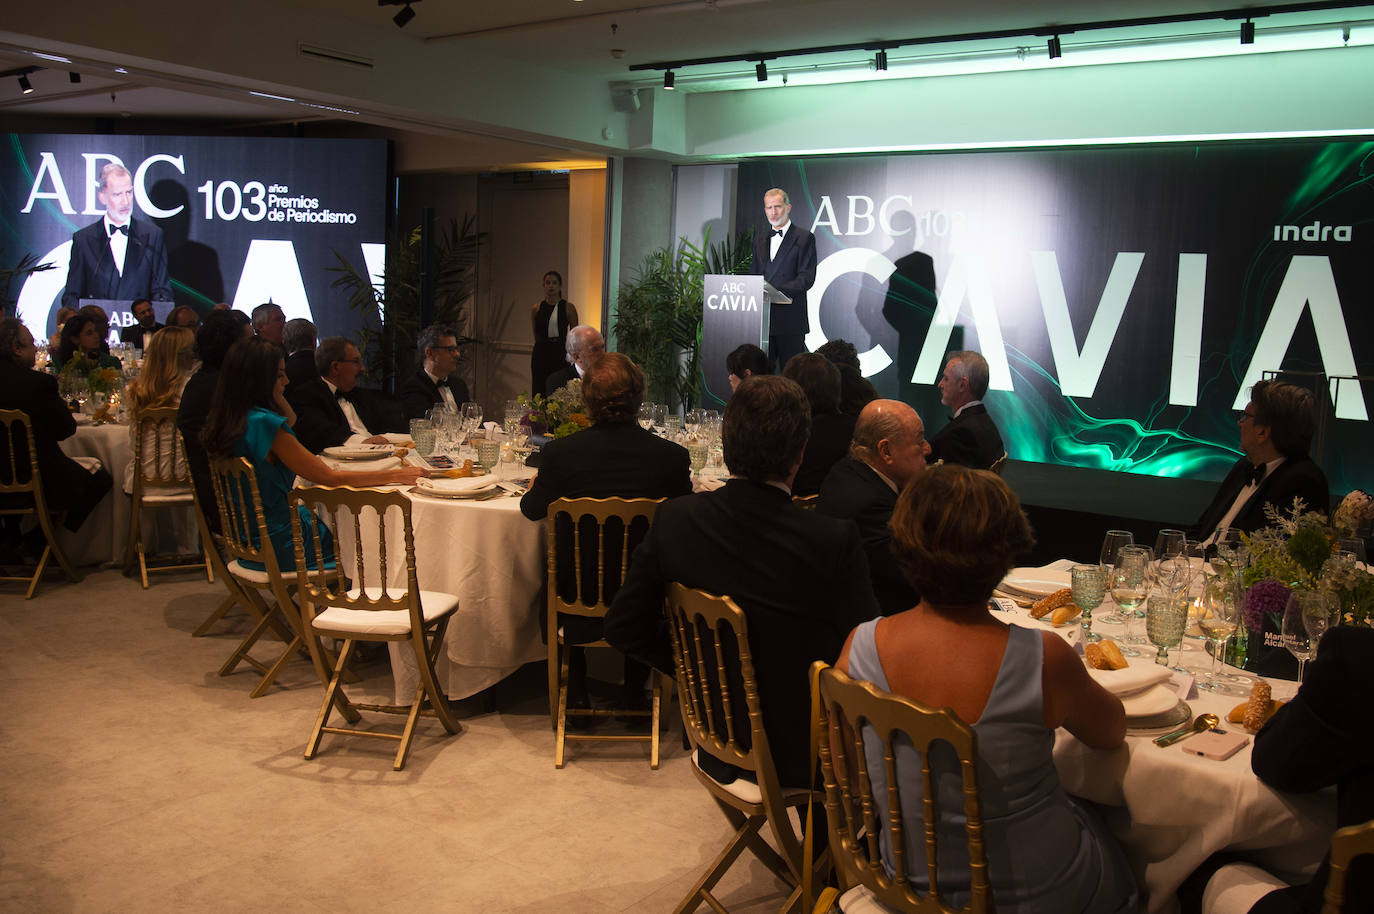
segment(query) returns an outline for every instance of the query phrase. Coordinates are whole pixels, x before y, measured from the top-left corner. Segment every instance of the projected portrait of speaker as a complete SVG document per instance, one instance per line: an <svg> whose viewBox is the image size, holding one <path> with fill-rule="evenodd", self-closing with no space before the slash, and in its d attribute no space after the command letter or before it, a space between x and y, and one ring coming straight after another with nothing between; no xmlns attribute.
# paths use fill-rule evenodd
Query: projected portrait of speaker
<svg viewBox="0 0 1374 914"><path fill-rule="evenodd" d="M98 184L98 198L107 211L100 221L73 233L67 282L62 298L63 306L76 308L83 299L130 302L136 299L149 299L155 302L171 302L172 296L168 278L167 259L162 231L147 218L133 218L134 196L132 176L124 166L112 162L102 169Z"/></svg>

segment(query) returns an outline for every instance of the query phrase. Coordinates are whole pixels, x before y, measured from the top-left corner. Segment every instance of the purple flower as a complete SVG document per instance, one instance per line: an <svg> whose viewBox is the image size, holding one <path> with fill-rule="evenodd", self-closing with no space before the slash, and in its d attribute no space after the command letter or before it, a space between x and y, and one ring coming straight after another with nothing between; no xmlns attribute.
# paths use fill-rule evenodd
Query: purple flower
<svg viewBox="0 0 1374 914"><path fill-rule="evenodd" d="M1247 628L1255 633L1263 630L1263 621L1265 613L1275 613L1281 616L1285 609L1290 592L1288 588L1279 582L1271 579L1264 579L1251 586L1246 595L1244 607L1244 617Z"/></svg>

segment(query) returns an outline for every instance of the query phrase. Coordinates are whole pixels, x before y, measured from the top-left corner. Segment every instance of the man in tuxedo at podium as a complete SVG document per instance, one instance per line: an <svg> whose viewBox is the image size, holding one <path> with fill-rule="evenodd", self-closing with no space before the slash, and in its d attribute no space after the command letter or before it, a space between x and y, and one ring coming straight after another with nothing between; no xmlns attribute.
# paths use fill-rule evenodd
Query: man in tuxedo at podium
<svg viewBox="0 0 1374 914"><path fill-rule="evenodd" d="M168 278L167 259L162 231L147 218L132 219L134 197L131 173L124 166L110 163L101 170L97 196L107 212L100 221L73 233L66 287L62 297L62 305L76 309L81 299L101 299L128 301L142 298L163 301L172 300Z"/></svg>
<svg viewBox="0 0 1374 914"><path fill-rule="evenodd" d="M427 412L440 403L455 414L463 404L471 399L467 385L461 378L452 377L459 360L459 348L456 334L450 326L435 324L423 329L417 341L417 347L422 363L397 391L407 419L424 418Z"/></svg>
<svg viewBox="0 0 1374 914"><path fill-rule="evenodd" d="M774 304L770 306L769 329L769 351L776 365L783 367L792 356L805 351L804 337L809 330L807 292L816 279L817 259L814 235L790 221L790 199L784 190L775 187L764 194L764 207L769 229L754 239L752 273L762 275L764 279L792 300L790 304Z"/></svg>
<svg viewBox="0 0 1374 914"><path fill-rule="evenodd" d="M1251 390L1251 400L1238 420L1243 455L1220 485L1215 497L1193 527L1192 536L1210 545L1224 527L1249 533L1270 525L1264 509L1268 504L1285 513L1291 509L1295 497L1301 497L1308 511L1329 511L1329 491L1326 476L1308 454L1316 423L1315 400L1310 390L1272 379L1259 381Z"/></svg>

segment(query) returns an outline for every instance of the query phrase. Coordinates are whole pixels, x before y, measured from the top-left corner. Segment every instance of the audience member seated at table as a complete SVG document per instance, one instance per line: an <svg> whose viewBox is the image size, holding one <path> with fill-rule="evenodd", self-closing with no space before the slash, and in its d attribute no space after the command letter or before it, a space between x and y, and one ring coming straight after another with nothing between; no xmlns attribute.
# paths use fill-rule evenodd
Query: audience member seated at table
<svg viewBox="0 0 1374 914"><path fill-rule="evenodd" d="M979 469L989 469L1005 452L1003 439L982 401L989 387L990 373L986 360L978 353L970 351L957 351L950 354L938 385L942 403L953 411L952 418L930 439L932 459Z"/></svg>
<svg viewBox="0 0 1374 914"><path fill-rule="evenodd" d="M286 370L288 378L287 392L289 397L293 385L302 384L320 376L315 363L315 354L317 342L317 329L314 323L304 318L297 318L286 322L282 332L282 344L286 354Z"/></svg>
<svg viewBox="0 0 1374 914"><path fill-rule="evenodd" d="M605 351L605 343L601 333L594 328L586 325L578 325L568 332L565 343L567 365L549 375L546 381L544 395L549 396L569 383L582 377L593 358Z"/></svg>
<svg viewBox="0 0 1374 914"><path fill-rule="evenodd" d="M891 529L889 523L899 492L925 468L925 459L930 449L924 437L924 425L915 410L900 401L880 399L868 403L858 417L849 456L835 464L823 482L815 509L821 514L856 522L864 544L875 595L884 615L912 608L920 598L900 569L891 550Z"/></svg>
<svg viewBox="0 0 1374 914"><path fill-rule="evenodd" d="M182 435L188 464L199 502L212 532L221 533L218 510L210 477L208 459L200 442L200 434L208 414L223 362L230 348L244 338L240 322L231 315L242 313L225 310L213 310L196 333L194 352L200 363L185 385L178 408L177 426Z"/></svg>
<svg viewBox="0 0 1374 914"><path fill-rule="evenodd" d="M54 354L58 351L61 345L62 331L66 322L77 313L75 308L64 306L58 309L55 319L55 331L49 338L48 343L50 348L50 352Z"/></svg>
<svg viewBox="0 0 1374 914"><path fill-rule="evenodd" d="M246 457L255 470L268 532L280 568L295 568L288 498L297 476L313 484L365 486L413 484L425 471L407 466L386 470L351 472L336 470L308 451L298 440L290 427L295 415L283 395L287 380L280 344L256 337L233 346L224 360L211 408L200 437L209 458ZM330 547L329 532L320 525L324 546ZM300 509L302 522L313 519L302 505ZM311 567L315 567L313 553L306 558Z"/></svg>
<svg viewBox="0 0 1374 914"><path fill-rule="evenodd" d="M1013 492L993 473L948 465L921 472L900 496L892 520L894 552L922 602L909 611L864 623L851 633L836 665L850 676L932 708L951 708L977 735L979 788L991 891L998 913L1136 911L1137 889L1124 855L1094 811L1073 800L1060 785L1052 757L1056 728L1063 727L1090 747L1113 750L1124 742L1125 718L1121 701L1096 684L1073 649L1057 633L1004 624L990 615L988 602L994 587L1033 544L1031 529ZM968 904L968 873L959 764L953 753L930 753L938 787L941 887L954 907ZM927 883L922 831L922 758L908 745L898 749L897 767L907 839L907 876L921 892ZM887 788L880 743L865 736L874 792L881 797ZM879 846L890 871L893 857L883 830Z"/></svg>
<svg viewBox="0 0 1374 914"><path fill-rule="evenodd" d="M422 363L401 386L397 393L407 419L423 418L435 405L442 405L450 411L458 412L463 403L471 399L467 383L454 375L459 359L459 348L455 331L447 325L435 324L423 329L417 341L417 355Z"/></svg>
<svg viewBox="0 0 1374 914"><path fill-rule="evenodd" d="M68 531L77 531L86 518L112 487L112 476L104 467L92 473L64 453L57 443L72 436L76 430L76 421L59 395L56 377L34 370L36 348L30 331L17 318L0 318L0 408L24 411L28 415L33 432L36 457L48 507L66 511L64 525ZM19 546L18 515L5 516L4 542L12 548ZM0 480L9 474L11 440L0 434ZM35 526L24 545L36 555L42 552L43 542L41 529ZM33 503L23 495L0 496L5 507L22 507L21 500Z"/></svg>
<svg viewBox="0 0 1374 914"><path fill-rule="evenodd" d="M811 428L802 463L792 486L793 495L801 496L816 495L832 467L848 454L857 416L839 413L841 383L838 369L824 356L814 353L800 353L790 358L783 370L783 376L796 382L805 394L811 409Z"/></svg>
<svg viewBox="0 0 1374 914"><path fill-rule="evenodd" d="M768 355L758 346L746 343L737 347L727 355L726 362L728 377L732 392L736 390L741 382L749 377L757 375L770 375L774 373L774 366Z"/></svg>
<svg viewBox="0 0 1374 914"><path fill-rule="evenodd" d="M278 304L268 302L254 308L251 315L251 319L254 335L282 346L284 326L286 321L284 312Z"/></svg>
<svg viewBox="0 0 1374 914"><path fill-rule="evenodd" d="M672 676L671 648L662 605L668 581L731 597L745 614L767 738L780 781L785 787L813 784L809 733L810 711L808 673L811 662L836 657L846 635L855 625L878 615L861 540L854 524L797 507L791 500L791 484L801 463L810 424L810 406L797 383L775 375L746 378L727 403L723 421L724 458L732 477L719 489L673 500L661 506L605 621L606 640L619 649ZM724 783L736 779L740 770L703 755L701 770ZM750 731L742 701L736 707L736 734Z"/></svg>
<svg viewBox="0 0 1374 914"><path fill-rule="evenodd" d="M550 503L561 497L673 498L692 492L688 452L680 445L660 438L638 425L637 418L644 394L643 372L625 354L604 353L592 361L583 377L582 396L593 424L583 431L551 442L542 449L539 471L521 501L521 512L533 521L546 518ZM626 657L621 707L636 708L646 707L644 687L649 668ZM587 708L585 651L579 649L570 652L569 701ZM602 639L601 620L570 616L562 623L568 643L584 643ZM593 582L598 558L594 524L588 523L582 533L583 581ZM572 556L571 526L564 521L557 532L559 555ZM606 569L618 569L622 558L617 542L600 557ZM568 601L574 598L572 574L558 582L560 592ZM620 584L617 574L608 574L606 597L612 596ZM583 596L588 603L598 601L594 588L586 587Z"/></svg>
<svg viewBox="0 0 1374 914"><path fill-rule="evenodd" d="M1193 537L1211 543L1218 531L1228 528L1249 533L1270 525L1264 509L1269 505L1287 514L1296 496L1302 499L1308 511L1327 512L1330 506L1326 475L1308 455L1316 425L1315 400L1310 390L1277 380L1263 380L1252 386L1250 402L1238 419L1242 456L1224 479L1212 501L1193 526Z"/></svg>
<svg viewBox="0 0 1374 914"><path fill-rule="evenodd" d="M120 332L121 343L140 350L145 349L145 338L162 329L164 325L156 321L152 302L146 299L139 299L132 302L130 306L130 311L136 322L125 327Z"/></svg>
<svg viewBox="0 0 1374 914"><path fill-rule="evenodd" d="M1256 736L1251 758L1252 769L1262 782L1280 792L1308 793L1336 786L1336 828L1360 825L1374 818L1374 706L1364 698L1374 689L1374 631L1362 626L1340 625L1325 632L1294 699L1282 706ZM1329 853L1309 883L1291 886L1251 864L1234 862L1217 867L1237 855L1213 856L1179 891L1184 914L1200 911L1248 912L1257 914L1317 914L1322 910L1330 860ZM1344 911L1374 911L1374 857L1355 857L1346 875ZM1210 878L1202 891L1199 877Z"/></svg>
<svg viewBox="0 0 1374 914"><path fill-rule="evenodd" d="M168 313L167 326L181 327L192 331L193 333L198 330L201 322L199 316L195 310L189 306L183 305L174 308Z"/></svg>
<svg viewBox="0 0 1374 914"><path fill-rule="evenodd" d="M817 354L823 355L835 365L841 375L841 393L840 412L857 417L868 403L878 398L877 390L862 374L856 346L851 342L841 339L831 339L816 350Z"/></svg>
<svg viewBox="0 0 1374 914"><path fill-rule="evenodd" d="M316 350L315 361L320 377L292 386L289 401L296 414L295 432L302 444L312 453L321 453L326 447L387 442L382 432L401 430L387 427L388 423L372 398L357 387L363 368L358 349L344 337L332 337L324 340Z"/></svg>
<svg viewBox="0 0 1374 914"><path fill-rule="evenodd" d="M129 383L126 389L126 401L131 418L129 432L132 446L140 414L147 409L179 405L183 390L190 378L194 362L195 335L189 330L177 327L165 327L150 337L140 374ZM171 459L175 452L174 435L169 433L160 443L153 429L148 428L143 445L143 458L147 475L170 475L175 472L184 472L184 467L172 467ZM123 485L125 493L132 493L135 468L131 460L126 469ZM157 457L163 457L159 468Z"/></svg>
<svg viewBox="0 0 1374 914"><path fill-rule="evenodd" d="M99 319L89 314L79 313L67 321L62 330L60 346L56 358L56 365L60 368L67 366L74 356L80 354L81 361L88 369L122 369L122 362L108 352Z"/></svg>

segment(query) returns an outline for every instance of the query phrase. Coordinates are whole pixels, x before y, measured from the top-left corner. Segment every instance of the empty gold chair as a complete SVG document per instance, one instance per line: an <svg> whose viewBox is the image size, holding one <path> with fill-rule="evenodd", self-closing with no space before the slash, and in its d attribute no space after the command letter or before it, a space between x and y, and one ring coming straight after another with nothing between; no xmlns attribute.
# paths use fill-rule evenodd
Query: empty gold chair
<svg viewBox="0 0 1374 914"><path fill-rule="evenodd" d="M573 647L610 647L604 639L569 645L557 617L562 614L601 619L605 616L615 592L607 586L623 583L632 550L647 532L658 506L667 499L559 498L548 509L548 542L547 629L550 712L556 733L555 766L562 769L565 759L565 745L568 740L650 742L650 768L659 768L659 722L662 694L660 674L651 672L652 693L650 710L568 708L569 655ZM649 734L596 734L567 732L568 714L602 717L628 716L650 717ZM581 528L584 518L595 523L595 567L590 576L584 558ZM570 554L561 554L557 544L559 526L571 523ZM608 545L618 544L617 577L608 579L606 563ZM560 583L566 587L571 581L573 598L568 601L560 592Z"/></svg>
<svg viewBox="0 0 1374 914"><path fill-rule="evenodd" d="M318 639L331 638L343 641L327 682L324 700L303 756L314 759L324 733L394 740L399 743L392 768L403 769L420 714L437 718L449 735L462 730L437 683L434 662L442 648L447 625L459 602L456 595L419 589L410 500L400 491L316 486L292 490L289 499L299 597L307 642L319 665L328 662ZM350 700L342 688L346 668L357 642L409 642L420 675L413 702L407 706L356 703ZM331 520L335 532L350 529L353 548L350 566L351 587L324 561L315 561L316 568L308 567L307 558L326 556L328 549L317 523L304 530L298 507L303 506ZM356 722L359 710L407 715L401 733L331 726L328 719L336 708ZM396 570L390 551L399 536L405 550L399 583L392 583L389 568Z"/></svg>
<svg viewBox="0 0 1374 914"><path fill-rule="evenodd" d="M806 868L803 839L794 828L787 810L795 807L804 820L808 803L819 796L809 789L784 789L779 783L765 733L744 614L732 600L670 582L666 597L678 693L685 728L693 749L693 771L736 830L732 838L674 911L679 914L695 910L703 900L718 913L726 910L711 891L746 847L793 890L782 910L791 911L801 902ZM742 778L725 785L701 769L698 760L704 753L754 774L754 783ZM781 854L774 851L759 834L766 823ZM813 877L828 868L828 854L811 864Z"/></svg>
<svg viewBox="0 0 1374 914"><path fill-rule="evenodd" d="M213 542L201 537L201 555L196 559L152 566L148 564L143 539L142 513L144 508L173 507L194 507L195 497L181 437L176 425L177 407L170 406L144 409L137 414L132 424L133 450L130 522L124 564L127 573L137 564L142 587L148 589L148 573L203 568L210 583L214 580L209 553L214 550Z"/></svg>
<svg viewBox="0 0 1374 914"><path fill-rule="evenodd" d="M839 898L839 910L874 910L873 898L895 911L949 914L957 910L977 914L993 910L982 830L981 805L978 789L976 733L948 710L935 710L880 690L871 683L855 680L819 661L812 667L814 712L820 722L818 747L824 781L830 845L841 887L850 889ZM972 879L969 905L959 910L941 898L936 869L937 849L933 778L928 761L930 746L939 740L949 744L957 754L962 775L963 812L966 819L967 855ZM896 772L896 738L900 733L921 756L923 822L904 822ZM880 740L884 770L878 774L886 786L881 796L875 794L870 762L864 750L863 729ZM924 841L924 860L917 862L908 860L908 834ZM927 885L922 892L907 880L907 871L924 865ZM894 870L890 874L880 851L890 847Z"/></svg>
<svg viewBox="0 0 1374 914"><path fill-rule="evenodd" d="M45 536L45 545L32 576L6 575L0 580L27 582L26 599L32 598L49 558L54 558L68 581L78 581L79 577L57 541L55 522L64 512L51 510L47 506L35 449L29 445L34 441L32 426L28 415L20 410L0 409L0 430L4 431L0 444L0 456L5 460L0 465L0 515L21 516L33 515Z"/></svg>
<svg viewBox="0 0 1374 914"><path fill-rule="evenodd" d="M1330 864L1324 897L1323 914L1342 914L1346 912L1345 899L1345 885L1351 861L1356 857L1374 854L1374 820L1340 829L1333 834L1331 845Z"/></svg>

